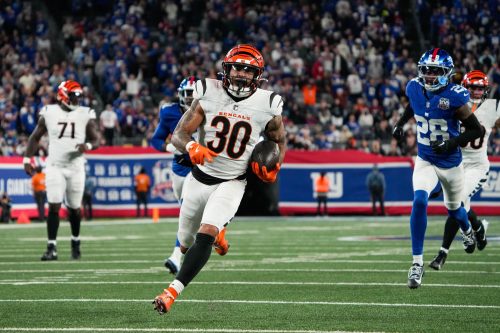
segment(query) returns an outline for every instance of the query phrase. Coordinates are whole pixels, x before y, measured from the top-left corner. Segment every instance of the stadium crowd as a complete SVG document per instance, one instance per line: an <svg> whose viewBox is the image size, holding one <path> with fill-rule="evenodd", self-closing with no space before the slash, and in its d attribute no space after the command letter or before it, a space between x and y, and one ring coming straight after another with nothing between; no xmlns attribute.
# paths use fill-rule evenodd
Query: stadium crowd
<svg viewBox="0 0 500 333"><path fill-rule="evenodd" d="M68 1L68 8L52 14L52 8L37 8L29 1L7 0L0 3L0 65L2 76L0 91L0 155L14 156L23 155L29 135L35 127L39 110L45 105L54 102L58 84L65 79L75 79L84 86L84 104L93 107L101 116L101 128L118 134L118 142L146 146L158 122L157 116L159 104L175 100L177 85L188 75L216 78L221 68L221 60L230 47L240 41L255 44L263 53L266 63L265 81L261 87L272 89L285 97L284 118L290 148L309 150L328 149L358 149L377 154L396 156L416 154L416 123L407 124L406 139L401 145L391 138L391 130L406 105L405 86L417 73L416 62L423 51L418 40L409 39L408 29L416 29L410 19L410 11L403 11L399 1L338 0L308 1L232 1L229 5L221 0L171 0L163 1L120 0ZM495 1L417 1L418 26L428 45L444 48L451 53L455 62L457 83L468 70L479 69L488 74L492 87L490 98L500 98L500 69L498 65L500 54L500 8ZM500 134L496 128L490 137L489 154L500 155ZM63 54L63 61L52 61L58 52ZM46 142L41 147L40 155L46 154Z"/></svg>

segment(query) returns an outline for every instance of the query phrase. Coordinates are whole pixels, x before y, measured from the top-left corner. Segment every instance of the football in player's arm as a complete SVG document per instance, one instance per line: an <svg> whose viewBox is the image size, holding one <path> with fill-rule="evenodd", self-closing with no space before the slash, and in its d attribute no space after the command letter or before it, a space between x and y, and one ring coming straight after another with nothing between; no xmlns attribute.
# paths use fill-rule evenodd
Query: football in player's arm
<svg viewBox="0 0 500 333"><path fill-rule="evenodd" d="M47 133L49 141L49 149L46 167L46 174L47 200L49 204L49 212L47 220L47 229L48 235L47 250L41 257L41 261L57 260L56 238L59 226L59 213L64 197L67 204L72 237L71 237L72 259L79 259L81 255L80 250L80 227L81 217L80 208L84 191L85 173L83 153L98 148L100 140L99 133L97 128L95 111L87 107L80 106L80 101L82 94L82 87L75 81L69 80L61 83L58 88L57 97L58 103L45 106L41 111L37 125L29 139L23 163L25 172L31 176L34 171L31 160L37 150L38 143L42 136Z"/></svg>
<svg viewBox="0 0 500 333"><path fill-rule="evenodd" d="M176 298L201 270L209 259L212 245L218 243L224 225L234 217L243 196L246 184L246 173L252 152L259 139L260 133L264 132L268 139L278 143L280 150L279 162L274 170L259 169L255 170L257 177L266 182L274 182L285 156L285 132L281 115L283 104L282 98L276 93L258 88L264 68L264 60L259 51L251 45L243 44L234 47L226 55L223 62L223 80L201 79L196 84L194 99L189 110L183 115L174 132L172 142L179 151L188 153L194 166L191 173L187 178L183 191L178 235L185 258L180 270L175 279L164 292L155 298L153 302L155 310L162 314L169 311ZM192 140L192 134L199 129L199 141Z"/></svg>

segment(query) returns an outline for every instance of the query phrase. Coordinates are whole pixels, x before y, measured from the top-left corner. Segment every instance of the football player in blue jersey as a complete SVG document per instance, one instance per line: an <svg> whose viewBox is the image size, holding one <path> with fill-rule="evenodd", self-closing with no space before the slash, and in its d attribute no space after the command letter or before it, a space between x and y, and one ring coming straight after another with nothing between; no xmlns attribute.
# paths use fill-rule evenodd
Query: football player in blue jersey
<svg viewBox="0 0 500 333"><path fill-rule="evenodd" d="M469 142L481 136L482 132L480 124L468 105L469 97L469 92L466 88L450 82L454 68L453 59L444 49L434 48L424 53L418 63L418 76L407 83L406 92L409 102L402 116L393 129L393 136L400 141L404 136L403 126L412 116L416 120L417 130L418 155L416 159L412 180L414 193L414 197L410 221L413 259L413 263L408 274L408 287L413 289L420 287L424 273L423 264L423 247L427 222L427 209L429 195L439 180L443 190L445 205L448 211L448 215L459 222L462 233L464 250L468 253L472 253L476 246L471 227L462 202L464 189L464 174L461 151L459 146L464 146ZM460 121L465 129L460 134Z"/></svg>
<svg viewBox="0 0 500 333"><path fill-rule="evenodd" d="M166 143L167 138L173 133L184 112L189 108L193 100L193 93L197 79L192 76L183 80L179 86L178 91L178 95L179 103L168 103L161 105L159 113L160 121L155 131L151 140L151 145L156 149L163 152L167 151L174 154L174 159L172 165L172 179L174 196L180 202L182 198L182 190L185 178L191 172L192 164L188 153L183 154L176 150L174 146ZM174 275L178 272L181 264L183 254L181 253L179 240L176 239L175 247L171 255L164 262L165 267ZM224 246L220 247L216 245L215 249L220 255L224 255L227 250L226 248L224 252ZM224 228L218 241L227 243L224 237L225 233Z"/></svg>

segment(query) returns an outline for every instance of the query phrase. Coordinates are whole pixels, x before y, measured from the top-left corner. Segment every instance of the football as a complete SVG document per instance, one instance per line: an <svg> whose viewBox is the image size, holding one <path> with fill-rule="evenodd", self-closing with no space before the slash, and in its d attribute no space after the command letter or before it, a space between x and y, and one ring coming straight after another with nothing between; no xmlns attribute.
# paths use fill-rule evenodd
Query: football
<svg viewBox="0 0 500 333"><path fill-rule="evenodd" d="M265 166L269 172L270 171L275 169L276 165L279 161L279 157L280 153L278 144L273 141L265 140L258 143L255 147L252 153L251 158L251 162L257 162L260 167Z"/></svg>

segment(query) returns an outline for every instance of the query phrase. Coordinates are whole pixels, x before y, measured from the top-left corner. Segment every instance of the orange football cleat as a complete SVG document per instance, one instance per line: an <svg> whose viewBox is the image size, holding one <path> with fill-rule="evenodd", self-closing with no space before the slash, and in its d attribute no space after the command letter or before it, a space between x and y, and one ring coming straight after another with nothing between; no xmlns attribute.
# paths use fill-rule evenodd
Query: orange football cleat
<svg viewBox="0 0 500 333"><path fill-rule="evenodd" d="M225 240L225 236L226 228L223 228L219 233L216 238L214 244L215 250L219 255L224 256L228 252L230 245L226 239Z"/></svg>
<svg viewBox="0 0 500 333"><path fill-rule="evenodd" d="M160 315L164 314L170 311L171 307L174 302L176 297L177 297L177 294L174 289L173 291L170 287L169 289L164 289L164 290L161 294L156 297L152 303L154 304L154 310L158 311Z"/></svg>

